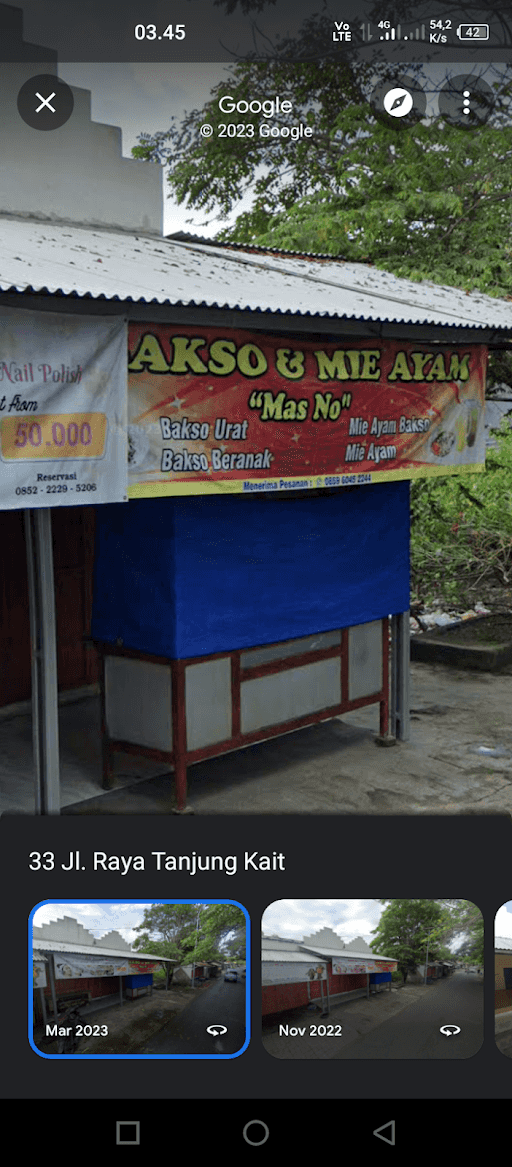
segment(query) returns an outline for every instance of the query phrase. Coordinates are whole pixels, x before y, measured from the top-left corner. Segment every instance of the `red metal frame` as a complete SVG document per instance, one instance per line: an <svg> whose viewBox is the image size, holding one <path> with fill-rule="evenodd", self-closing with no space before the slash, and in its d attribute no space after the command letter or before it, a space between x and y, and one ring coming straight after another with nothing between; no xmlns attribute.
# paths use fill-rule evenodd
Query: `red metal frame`
<svg viewBox="0 0 512 1167"><path fill-rule="evenodd" d="M103 789L111 789L114 784L112 772L112 755L116 750L167 763L173 767L178 812L184 811L186 806L188 765L320 722L350 711L378 702L380 707L380 735L387 735L389 722L389 620L385 617L382 621L382 686L380 690L365 697L349 700L348 629L342 629L340 643L332 647L288 656L250 668L242 668L241 655L257 649L275 647L286 642L237 650L178 660L140 652L115 645L96 643L101 659L101 714L103 777ZM105 660L106 656L120 656L170 666L172 681L172 724L173 748L168 751L108 738L105 708ZM241 684L246 681L266 676L335 657L340 657L341 687L341 702L281 723L243 734L240 727ZM187 747L185 693L185 671L187 666L227 657L231 658L231 699L232 733L229 739L191 751Z"/></svg>

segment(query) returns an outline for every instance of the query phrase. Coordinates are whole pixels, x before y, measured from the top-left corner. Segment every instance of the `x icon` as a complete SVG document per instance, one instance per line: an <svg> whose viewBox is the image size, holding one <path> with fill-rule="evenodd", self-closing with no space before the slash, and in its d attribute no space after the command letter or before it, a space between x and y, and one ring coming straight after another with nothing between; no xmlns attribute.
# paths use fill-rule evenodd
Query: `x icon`
<svg viewBox="0 0 512 1167"><path fill-rule="evenodd" d="M55 92L51 93L49 97L45 98L38 92L36 91L36 97L40 99L41 104L36 108L36 113L39 113L44 107L49 109L52 113L56 112L54 107L50 105L51 100L55 97Z"/></svg>

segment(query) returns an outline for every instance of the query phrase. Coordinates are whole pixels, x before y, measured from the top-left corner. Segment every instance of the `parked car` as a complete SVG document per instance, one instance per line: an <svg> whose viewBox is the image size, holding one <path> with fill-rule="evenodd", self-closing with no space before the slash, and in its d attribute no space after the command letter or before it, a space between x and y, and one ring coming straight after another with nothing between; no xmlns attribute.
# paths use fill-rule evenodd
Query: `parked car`
<svg viewBox="0 0 512 1167"><path fill-rule="evenodd" d="M224 981L237 982L238 978L238 974L237 970L233 969L229 969L225 971L224 977Z"/></svg>

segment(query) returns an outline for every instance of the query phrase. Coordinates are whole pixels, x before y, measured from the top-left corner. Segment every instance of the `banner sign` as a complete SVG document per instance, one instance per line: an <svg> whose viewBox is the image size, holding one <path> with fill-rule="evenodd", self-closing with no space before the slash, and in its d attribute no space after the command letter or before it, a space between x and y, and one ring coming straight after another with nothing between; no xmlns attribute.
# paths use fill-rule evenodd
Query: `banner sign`
<svg viewBox="0 0 512 1167"><path fill-rule="evenodd" d="M33 960L33 988L43 988L47 986L46 969L46 962Z"/></svg>
<svg viewBox="0 0 512 1167"><path fill-rule="evenodd" d="M55 979L60 980L128 975L131 971L129 959L102 957L100 952L94 956L84 955L64 955L54 954Z"/></svg>
<svg viewBox="0 0 512 1167"><path fill-rule="evenodd" d="M482 471L485 458L484 413L486 346L441 346L395 341L302 342L299 337L275 337L252 332L141 324L129 325L128 400L128 493L131 498L173 494L242 492L348 486L393 479Z"/></svg>
<svg viewBox="0 0 512 1167"><path fill-rule="evenodd" d="M48 507L127 501L126 397L127 393L126 361L127 327L125 319L81 317L3 308L0 312L0 509Z"/></svg>
<svg viewBox="0 0 512 1167"><path fill-rule="evenodd" d="M361 973L378 973L395 971L397 965L397 961L378 961L370 959L364 960L355 960L353 961L346 959L333 959L332 966L333 975L341 975Z"/></svg>
<svg viewBox="0 0 512 1167"><path fill-rule="evenodd" d="M116 976L152 972L160 966L158 960L146 961L134 959L129 956L125 959L117 958L101 957L101 951L93 954L60 956L54 953L55 976L58 980Z"/></svg>
<svg viewBox="0 0 512 1167"><path fill-rule="evenodd" d="M327 968L326 964L313 959L308 962L262 961L262 983L267 986L273 984L302 983L306 982L319 981L327 979Z"/></svg>

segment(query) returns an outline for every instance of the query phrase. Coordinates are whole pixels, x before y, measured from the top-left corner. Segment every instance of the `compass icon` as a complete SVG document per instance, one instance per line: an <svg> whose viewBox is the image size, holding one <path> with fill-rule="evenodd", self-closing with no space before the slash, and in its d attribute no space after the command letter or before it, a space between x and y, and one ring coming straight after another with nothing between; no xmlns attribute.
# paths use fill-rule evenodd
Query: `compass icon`
<svg viewBox="0 0 512 1167"><path fill-rule="evenodd" d="M406 130L424 118L426 110L426 94L414 77L400 75L381 83L373 90L369 99L373 113L381 123L396 130Z"/></svg>
<svg viewBox="0 0 512 1167"><path fill-rule="evenodd" d="M385 95L383 99L384 108L389 115L393 117L403 117L410 113L413 106L413 97L409 90L401 87L397 87L389 90Z"/></svg>

